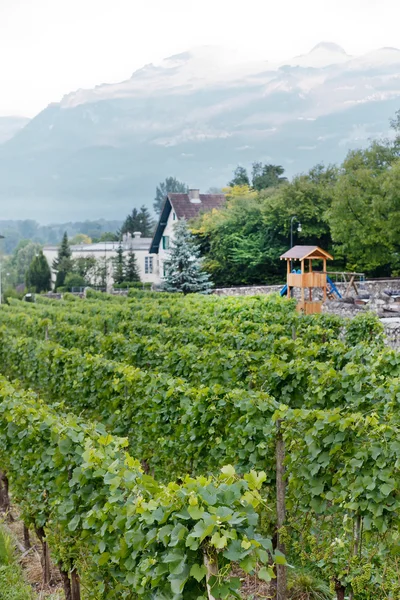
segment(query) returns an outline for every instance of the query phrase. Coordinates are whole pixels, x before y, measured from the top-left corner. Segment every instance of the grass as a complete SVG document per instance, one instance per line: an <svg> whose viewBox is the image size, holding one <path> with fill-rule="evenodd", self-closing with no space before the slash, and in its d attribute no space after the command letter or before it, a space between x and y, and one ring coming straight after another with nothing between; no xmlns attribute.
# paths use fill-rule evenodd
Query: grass
<svg viewBox="0 0 400 600"><path fill-rule="evenodd" d="M319 579L311 572L304 570L296 570L289 576L288 589L288 598L291 600L332 600L333 596L332 592L327 584Z"/></svg>
<svg viewBox="0 0 400 600"><path fill-rule="evenodd" d="M34 598L31 587L25 582L22 570L15 557L15 547L12 537L3 530L0 525L0 600L30 600Z"/></svg>

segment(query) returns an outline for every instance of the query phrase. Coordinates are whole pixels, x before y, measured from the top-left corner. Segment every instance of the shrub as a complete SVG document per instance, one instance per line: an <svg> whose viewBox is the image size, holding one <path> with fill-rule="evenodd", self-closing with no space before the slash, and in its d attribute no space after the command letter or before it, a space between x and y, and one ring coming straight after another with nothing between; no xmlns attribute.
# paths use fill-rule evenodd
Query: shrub
<svg viewBox="0 0 400 600"><path fill-rule="evenodd" d="M74 273L70 273L66 276L65 280L64 285L65 288L70 289L76 287L85 287L86 285L86 281L82 275Z"/></svg>
<svg viewBox="0 0 400 600"><path fill-rule="evenodd" d="M132 289L130 288L139 289L151 289L152 285L152 284L148 282L144 283L139 281L134 281L136 282L123 282L119 284L114 284L114 289Z"/></svg>
<svg viewBox="0 0 400 600"><path fill-rule="evenodd" d="M373 342L379 345L383 345L384 337L384 330L383 325L376 314L370 312L366 312L358 315L348 322L345 333L346 342L350 345L355 345L362 342Z"/></svg>
<svg viewBox="0 0 400 600"><path fill-rule="evenodd" d="M9 299L17 299L22 300L25 294L25 290L20 292L12 288L9 288L4 291L3 295L3 299L5 303L9 304Z"/></svg>

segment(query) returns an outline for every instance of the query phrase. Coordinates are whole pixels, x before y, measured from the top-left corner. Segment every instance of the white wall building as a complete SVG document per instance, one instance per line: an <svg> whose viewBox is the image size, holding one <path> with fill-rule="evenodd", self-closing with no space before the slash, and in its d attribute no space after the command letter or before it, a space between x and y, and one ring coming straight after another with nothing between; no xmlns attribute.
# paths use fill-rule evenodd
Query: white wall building
<svg viewBox="0 0 400 600"><path fill-rule="evenodd" d="M150 255L154 255L158 259L155 263L156 274L160 283L165 276L169 255L169 248L174 236L174 225L176 221L182 219L189 220L195 218L201 213L210 211L216 208L220 208L225 201L225 194L200 194L199 189L192 189L185 193L172 193L168 194L165 200L150 248Z"/></svg>
<svg viewBox="0 0 400 600"><path fill-rule="evenodd" d="M197 217L200 213L207 212L222 206L225 201L225 194L200 194L199 189L192 189L185 193L171 193L166 196L153 239L147 238L142 238L140 232L136 232L133 237L129 234L124 235L122 243L125 258L132 249L136 257L141 281L160 285L166 274L166 266L168 262L170 245L174 237L174 224L181 219L189 220ZM95 257L99 264L107 263L107 288L111 287L113 283L114 260L117 254L120 242L99 242L101 243L72 245L71 250L73 259L81 257ZM52 271L52 279L53 285L57 276L52 267L53 263L58 253L58 246L50 245L44 247L43 251Z"/></svg>
<svg viewBox="0 0 400 600"><path fill-rule="evenodd" d="M156 266L156 257L149 254L149 250L151 242L151 238L142 238L140 232L136 232L133 237L129 234L125 235L121 243L126 259L131 249L135 254L141 281L143 282L158 283L159 279ZM71 248L72 258L75 259L81 257L94 257L99 264L106 265L107 279L107 287L110 287L113 283L114 260L117 254L120 242L98 242L100 243L72 245ZM52 267L54 259L57 257L59 247L55 245L49 245L44 247L43 251L52 271L52 282L55 282L56 275Z"/></svg>

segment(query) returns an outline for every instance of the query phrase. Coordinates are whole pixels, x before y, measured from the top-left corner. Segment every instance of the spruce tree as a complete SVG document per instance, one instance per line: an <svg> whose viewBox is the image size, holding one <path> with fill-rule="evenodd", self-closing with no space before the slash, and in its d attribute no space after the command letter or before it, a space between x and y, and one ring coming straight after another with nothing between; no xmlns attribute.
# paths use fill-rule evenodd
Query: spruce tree
<svg viewBox="0 0 400 600"><path fill-rule="evenodd" d="M73 271L73 262L71 258L71 251L68 239L67 233L65 232L62 239L61 245L60 245L57 257L53 262L53 270L57 273L56 277L55 288L57 288L64 285L66 275Z"/></svg>
<svg viewBox="0 0 400 600"><path fill-rule="evenodd" d="M140 210L138 217L139 217L139 228L135 231L140 231L143 237L150 237L153 235L154 225L155 225L153 220L148 209L143 205Z"/></svg>
<svg viewBox="0 0 400 600"><path fill-rule="evenodd" d="M120 233L123 234L129 233L133 234L134 231L138 231L139 221L139 213L138 211L135 207L132 211L132 213L127 216L122 226L121 225Z"/></svg>
<svg viewBox="0 0 400 600"><path fill-rule="evenodd" d="M193 293L199 293L206 294L210 293L213 286L209 274L202 270L202 262L200 256L200 250L188 228L186 221L182 219L175 224L174 231L174 237L169 255L167 276L165 280L164 289L169 292L180 292L184 294Z"/></svg>
<svg viewBox="0 0 400 600"><path fill-rule="evenodd" d="M33 259L27 271L25 280L27 288L37 293L51 290L51 270L45 257L41 249Z"/></svg>
<svg viewBox="0 0 400 600"><path fill-rule="evenodd" d="M96 261L96 268L93 274L94 285L98 286L102 288L107 288L108 280L109 268L109 264L112 260L111 258L107 258L104 256L100 256Z"/></svg>
<svg viewBox="0 0 400 600"><path fill-rule="evenodd" d="M134 208L130 214L126 218L121 228L120 233L123 234L129 233L133 236L135 232L141 232L143 237L150 237L152 236L155 224L148 209L143 204L139 211L138 209Z"/></svg>
<svg viewBox="0 0 400 600"><path fill-rule="evenodd" d="M136 257L135 253L130 249L126 263L125 276L125 281L130 282L140 282L140 275Z"/></svg>
<svg viewBox="0 0 400 600"><path fill-rule="evenodd" d="M125 281L126 275L126 268L123 248L121 242L118 247L117 254L113 261L114 265L114 271L113 276L115 284L119 284Z"/></svg>

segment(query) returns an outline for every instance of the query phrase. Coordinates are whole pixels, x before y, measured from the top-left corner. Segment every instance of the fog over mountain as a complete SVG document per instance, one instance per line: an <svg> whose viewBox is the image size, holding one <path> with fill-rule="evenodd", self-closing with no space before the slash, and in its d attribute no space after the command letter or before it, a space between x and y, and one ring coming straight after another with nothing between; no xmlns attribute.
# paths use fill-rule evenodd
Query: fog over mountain
<svg viewBox="0 0 400 600"><path fill-rule="evenodd" d="M352 57L334 43L320 43L308 53L280 63L244 60L241 56L217 47L201 47L167 58L159 64L145 65L124 82L77 91L64 96L59 103L50 105L21 129L17 123L4 130L0 119L0 191L2 218L33 218L42 222L92 218L121 218L135 205L152 204L156 184L172 174L192 186L204 188L226 185L236 164L248 165L256 160L282 164L289 175L304 171L319 162L329 163L341 161L349 149L365 145L370 138L389 135L389 120L400 107L400 49L382 48L362 56Z"/></svg>
<svg viewBox="0 0 400 600"><path fill-rule="evenodd" d="M16 117L11 116L9 117L0 117L0 144L10 139L21 129L29 122L29 118L20 117L16 116Z"/></svg>

